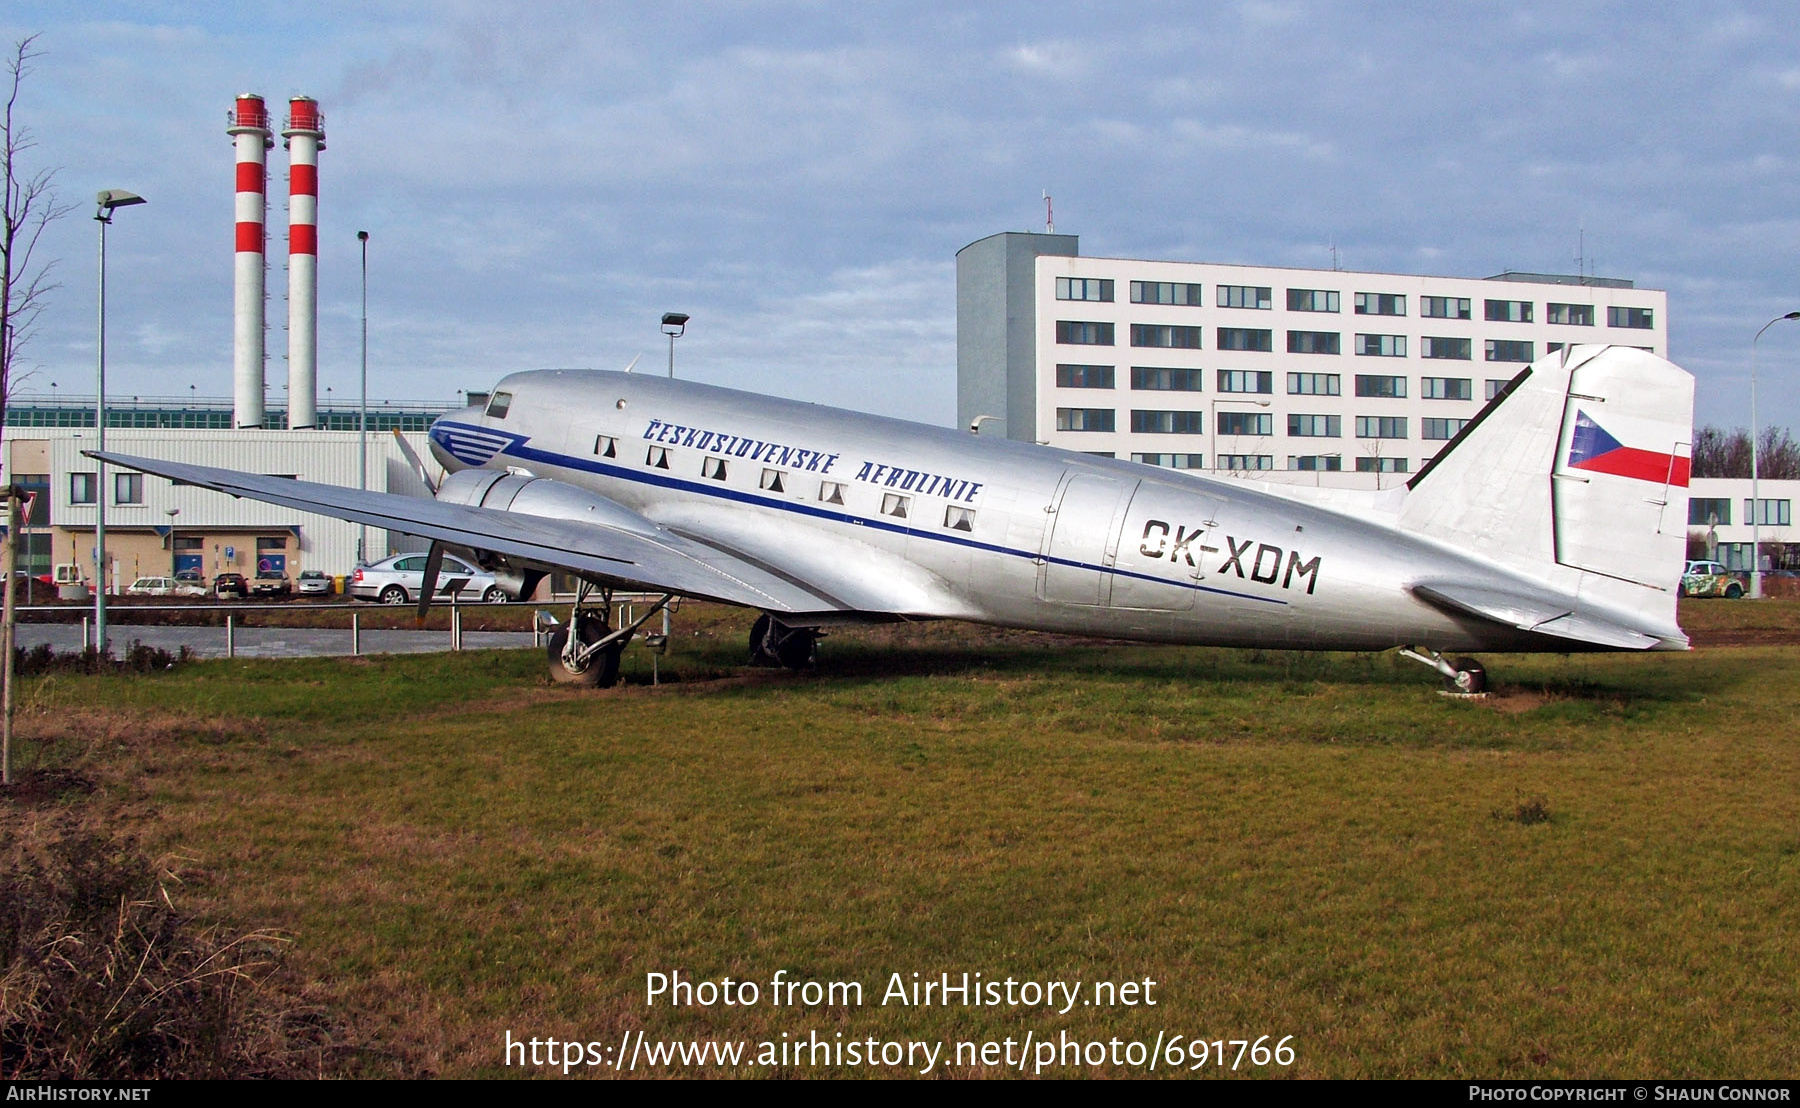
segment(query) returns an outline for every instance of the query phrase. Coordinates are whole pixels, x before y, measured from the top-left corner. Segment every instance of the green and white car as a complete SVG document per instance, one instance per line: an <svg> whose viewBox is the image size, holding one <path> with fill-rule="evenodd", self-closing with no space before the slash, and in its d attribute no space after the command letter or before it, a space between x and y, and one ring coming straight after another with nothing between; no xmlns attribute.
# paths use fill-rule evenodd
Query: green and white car
<svg viewBox="0 0 1800 1108"><path fill-rule="evenodd" d="M1742 573L1727 570L1720 562L1707 560L1689 560L1678 590L1678 596L1699 598L1718 597L1737 599L1743 596L1747 590Z"/></svg>

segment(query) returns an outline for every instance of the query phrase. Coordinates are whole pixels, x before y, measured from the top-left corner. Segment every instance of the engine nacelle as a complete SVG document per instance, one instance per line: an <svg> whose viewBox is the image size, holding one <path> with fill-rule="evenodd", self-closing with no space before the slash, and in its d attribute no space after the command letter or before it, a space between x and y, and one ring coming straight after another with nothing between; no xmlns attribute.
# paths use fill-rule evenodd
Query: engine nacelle
<svg viewBox="0 0 1800 1108"><path fill-rule="evenodd" d="M561 481L496 470L467 469L446 475L436 495L437 501L533 516L590 523L649 535L661 529L650 520L603 496ZM497 582L513 599L520 599L555 567L519 564L487 550L466 550L473 561L495 576Z"/></svg>

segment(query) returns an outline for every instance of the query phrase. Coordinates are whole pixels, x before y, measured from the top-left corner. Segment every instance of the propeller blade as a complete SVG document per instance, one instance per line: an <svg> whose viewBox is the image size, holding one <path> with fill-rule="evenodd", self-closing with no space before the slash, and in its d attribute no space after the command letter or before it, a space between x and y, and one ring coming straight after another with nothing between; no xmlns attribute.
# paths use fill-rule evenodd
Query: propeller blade
<svg viewBox="0 0 1800 1108"><path fill-rule="evenodd" d="M433 496L437 494L437 484L430 476L423 460L401 433L400 429L394 428L393 434L400 450Z"/></svg>
<svg viewBox="0 0 1800 1108"><path fill-rule="evenodd" d="M420 591L417 618L421 625L425 622L436 587L442 564L444 552L443 542L433 541L430 547Z"/></svg>

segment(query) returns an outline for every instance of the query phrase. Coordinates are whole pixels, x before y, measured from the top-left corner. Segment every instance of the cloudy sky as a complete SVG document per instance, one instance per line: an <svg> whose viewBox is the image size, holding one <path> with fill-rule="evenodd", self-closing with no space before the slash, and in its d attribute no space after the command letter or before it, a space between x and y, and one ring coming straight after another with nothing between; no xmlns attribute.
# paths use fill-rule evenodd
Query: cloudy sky
<svg viewBox="0 0 1800 1108"><path fill-rule="evenodd" d="M328 120L321 163L320 386L343 398L357 390L357 229L370 230L371 395L446 400L517 368L661 363L660 313L683 309L695 318L676 355L681 376L948 424L955 414L954 252L993 232L1042 227L1044 190L1054 194L1056 225L1091 255L1320 267L1402 272L1484 277L1505 269L1573 272L1579 250L1589 270L1668 290L1672 357L1700 376L1698 422L1746 424L1750 336L1770 318L1800 306L1800 27L1787 4L1634 3L1380 4L1281 2L1135 4L549 3L72 4L14 0L0 14L5 40L41 35L20 108L73 210L45 243L63 282L27 355L28 391L92 389L96 189L127 187L151 203L120 213L109 238L109 386L120 393L230 395L232 150L223 119L235 92L317 96ZM1800 426L1800 324L1781 324L1759 346L1765 420ZM284 151L272 150L271 401L285 382Z"/></svg>

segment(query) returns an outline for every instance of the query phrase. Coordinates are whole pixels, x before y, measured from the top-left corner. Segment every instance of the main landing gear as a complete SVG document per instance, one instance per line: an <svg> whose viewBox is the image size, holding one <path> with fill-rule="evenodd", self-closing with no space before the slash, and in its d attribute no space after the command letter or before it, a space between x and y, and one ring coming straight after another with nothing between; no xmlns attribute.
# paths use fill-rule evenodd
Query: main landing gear
<svg viewBox="0 0 1800 1108"><path fill-rule="evenodd" d="M620 658L624 648L642 625L669 604L672 596L664 595L628 626L612 629L608 620L613 609L611 589L601 589L599 605L588 603L595 588L583 581L578 587L568 624L551 631L546 650L550 676L553 683L591 687L610 687L618 682Z"/></svg>
<svg viewBox="0 0 1800 1108"><path fill-rule="evenodd" d="M750 661L752 665L799 670L810 667L816 659L816 646L820 633L815 628L790 628L765 613L757 619L750 633Z"/></svg>
<svg viewBox="0 0 1800 1108"><path fill-rule="evenodd" d="M1399 649L1401 655L1430 666L1444 678L1446 694L1471 697L1485 695L1489 689L1485 668L1475 659L1464 657L1447 660L1439 653L1423 648L1406 646Z"/></svg>

